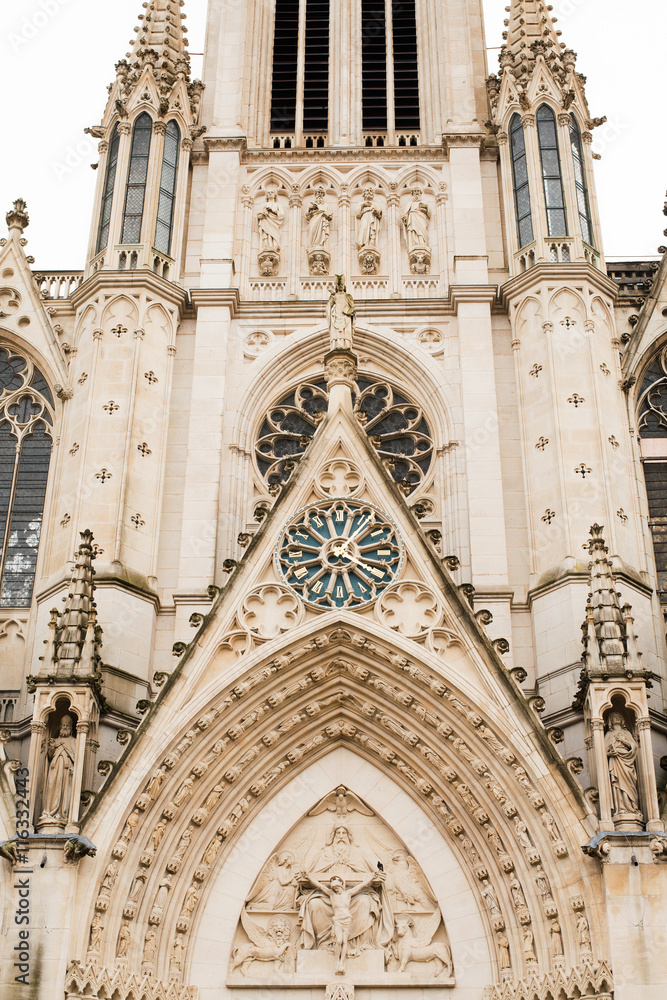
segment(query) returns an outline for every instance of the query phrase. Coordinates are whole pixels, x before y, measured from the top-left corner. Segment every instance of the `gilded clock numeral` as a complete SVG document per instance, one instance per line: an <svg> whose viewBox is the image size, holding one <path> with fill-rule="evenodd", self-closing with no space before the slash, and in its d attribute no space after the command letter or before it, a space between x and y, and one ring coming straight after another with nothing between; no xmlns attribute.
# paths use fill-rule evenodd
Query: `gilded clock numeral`
<svg viewBox="0 0 667 1000"><path fill-rule="evenodd" d="M338 586L336 589L336 598L343 598L344 596L343 586Z"/></svg>
<svg viewBox="0 0 667 1000"><path fill-rule="evenodd" d="M379 549L378 551L378 555L381 556L390 556L391 554L391 549Z"/></svg>
<svg viewBox="0 0 667 1000"><path fill-rule="evenodd" d="M312 521L316 526L320 528L324 526L324 522L323 521L319 516L316 515L312 517Z"/></svg>
<svg viewBox="0 0 667 1000"><path fill-rule="evenodd" d="M384 534L385 528L380 528L375 531L371 532L370 537L373 538L378 536Z"/></svg>
<svg viewBox="0 0 667 1000"><path fill-rule="evenodd" d="M323 589L323 585L322 581L318 581L312 588L312 593L319 595Z"/></svg>
<svg viewBox="0 0 667 1000"><path fill-rule="evenodd" d="M343 522L345 519L345 512L342 510L336 510L335 513L335 521L338 522Z"/></svg>
<svg viewBox="0 0 667 1000"><path fill-rule="evenodd" d="M302 567L301 569L295 570L294 575L298 580L302 580L306 576L308 575L308 570Z"/></svg>

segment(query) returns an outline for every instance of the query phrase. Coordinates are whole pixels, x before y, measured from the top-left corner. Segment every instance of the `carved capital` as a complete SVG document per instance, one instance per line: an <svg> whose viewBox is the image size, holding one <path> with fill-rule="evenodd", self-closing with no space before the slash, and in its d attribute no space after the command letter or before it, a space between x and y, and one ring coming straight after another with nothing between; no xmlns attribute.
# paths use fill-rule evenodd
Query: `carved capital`
<svg viewBox="0 0 667 1000"><path fill-rule="evenodd" d="M166 135L167 127L166 122L162 121L155 121L153 124L153 133L156 135Z"/></svg>
<svg viewBox="0 0 667 1000"><path fill-rule="evenodd" d="M521 118L522 124L524 128L529 127L535 127L536 123L536 116L533 114L524 114Z"/></svg>
<svg viewBox="0 0 667 1000"><path fill-rule="evenodd" d="M120 135L130 135L131 131L131 125L127 122L120 122L117 127Z"/></svg>

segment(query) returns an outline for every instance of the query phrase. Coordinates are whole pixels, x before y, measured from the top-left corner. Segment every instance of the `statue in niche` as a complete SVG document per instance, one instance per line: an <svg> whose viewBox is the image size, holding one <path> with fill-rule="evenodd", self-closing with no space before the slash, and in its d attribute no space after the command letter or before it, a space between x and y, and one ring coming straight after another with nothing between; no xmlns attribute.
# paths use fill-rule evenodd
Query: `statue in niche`
<svg viewBox="0 0 667 1000"><path fill-rule="evenodd" d="M243 907L230 964L230 976L259 977L263 983L267 975L298 973L300 983L313 976L312 985L321 985L344 971L349 977L373 969L373 975L397 974L403 977L451 974L451 958L439 905L415 859L367 805L341 785L311 809L265 864Z"/></svg>
<svg viewBox="0 0 667 1000"><path fill-rule="evenodd" d="M363 201L356 215L356 240L360 269L363 274L369 275L378 274L381 257L378 247L379 229L383 214L381 209L375 204L375 192L373 188L367 188L363 193Z"/></svg>
<svg viewBox="0 0 667 1000"><path fill-rule="evenodd" d="M501 934L498 938L499 961L500 971L503 972L511 969L510 946L508 938L505 935Z"/></svg>
<svg viewBox="0 0 667 1000"><path fill-rule="evenodd" d="M131 937L129 922L125 921L122 924L118 934L116 952L116 958L122 959L127 957L128 950Z"/></svg>
<svg viewBox="0 0 667 1000"><path fill-rule="evenodd" d="M576 919L576 923L579 941L579 948L582 953L587 953L591 952L592 948L590 930L588 919L583 912L579 912Z"/></svg>
<svg viewBox="0 0 667 1000"><path fill-rule="evenodd" d="M303 947L311 949L330 939L333 943L336 974L344 974L350 946L362 939L373 940L382 909L379 895L373 891L363 892L373 886L382 887L386 877L384 872L376 871L350 889L340 875L333 874L327 886L305 872L300 875L301 900L299 918L302 934Z"/></svg>
<svg viewBox="0 0 667 1000"><path fill-rule="evenodd" d="M605 738L605 746L608 762L613 808L615 816L629 813L635 817L639 811L639 800L637 766L638 745L634 737L627 728L624 716L619 711L614 711L609 714L607 732Z"/></svg>
<svg viewBox="0 0 667 1000"><path fill-rule="evenodd" d="M343 275L337 275L335 287L330 296L327 308L330 343L330 350L352 350L353 342L354 325L356 312L353 296L347 292Z"/></svg>
<svg viewBox="0 0 667 1000"><path fill-rule="evenodd" d="M552 955L555 957L559 957L564 955L561 927L557 920L552 920L550 927L550 932Z"/></svg>
<svg viewBox="0 0 667 1000"><path fill-rule="evenodd" d="M104 928L104 923L100 914L96 912L93 917L90 930L89 947L88 951L98 953L101 945L101 938Z"/></svg>
<svg viewBox="0 0 667 1000"><path fill-rule="evenodd" d="M528 962L537 962L537 958L535 952L534 935L529 927L525 927L523 933L523 948L525 960Z"/></svg>
<svg viewBox="0 0 667 1000"><path fill-rule="evenodd" d="M64 715L60 722L59 733L57 737L48 741L47 756L49 763L45 783L44 806L41 818L42 821L54 820L62 822L67 820L69 813L75 760L76 738L73 734L74 730L74 719L69 715Z"/></svg>
<svg viewBox="0 0 667 1000"><path fill-rule="evenodd" d="M415 274L430 273L431 251L428 232L431 214L429 207L422 199L423 193L422 188L414 188L411 193L411 202L402 220L405 231L411 272Z"/></svg>
<svg viewBox="0 0 667 1000"><path fill-rule="evenodd" d="M270 189L266 192L264 204L260 206L257 216L261 247L258 260L261 274L265 276L272 276L277 274L280 262L281 232L286 214L278 202L276 190Z"/></svg>
<svg viewBox="0 0 667 1000"><path fill-rule="evenodd" d="M333 213L326 208L324 188L320 187L314 191L314 200L307 209L306 216L308 223L308 240L307 251L310 273L314 275L329 274L330 255L329 250L330 226L333 219Z"/></svg>

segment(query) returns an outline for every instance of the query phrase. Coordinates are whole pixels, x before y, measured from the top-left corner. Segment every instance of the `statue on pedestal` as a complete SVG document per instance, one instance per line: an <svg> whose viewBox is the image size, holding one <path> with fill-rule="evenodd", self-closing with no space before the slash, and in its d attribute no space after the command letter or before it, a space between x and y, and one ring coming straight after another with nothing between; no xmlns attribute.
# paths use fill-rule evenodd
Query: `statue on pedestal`
<svg viewBox="0 0 667 1000"><path fill-rule="evenodd" d="M343 275L337 275L335 288L331 294L328 305L328 318L330 341L330 350L352 350L354 326L356 312L353 296L347 292Z"/></svg>
<svg viewBox="0 0 667 1000"><path fill-rule="evenodd" d="M605 739L605 748L608 761L614 817L619 819L622 814L635 818L639 812L639 800L637 766L638 745L634 737L627 728L624 716L616 710L610 714L608 720L608 728Z"/></svg>
<svg viewBox="0 0 667 1000"><path fill-rule="evenodd" d="M45 785L44 804L41 821L55 820L66 821L68 817L71 799L76 743L76 739L73 733L74 721L70 715L66 715L61 719L58 737L49 740L47 754L49 762Z"/></svg>
<svg viewBox="0 0 667 1000"><path fill-rule="evenodd" d="M285 214L277 199L277 192L271 189L266 192L265 200L257 215L261 246L260 252L258 257L260 272L263 276L272 276L278 273L280 261L281 230L284 223Z"/></svg>
<svg viewBox="0 0 667 1000"><path fill-rule="evenodd" d="M416 188L411 191L412 201L402 219L405 230L411 273L418 274L430 273L431 253L428 232L431 213L427 204L422 201L422 189Z"/></svg>
<svg viewBox="0 0 667 1000"><path fill-rule="evenodd" d="M356 215L356 240L360 270L363 274L370 275L377 274L379 269L381 257L378 245L379 229L383 214L381 209L375 204L375 192L373 188L368 188L363 193L363 202Z"/></svg>
<svg viewBox="0 0 667 1000"><path fill-rule="evenodd" d="M324 188L320 187L314 193L314 200L307 210L306 217L308 224L308 238L307 253L311 275L324 275L329 273L330 256L329 251L330 226L333 219L333 213L326 208Z"/></svg>

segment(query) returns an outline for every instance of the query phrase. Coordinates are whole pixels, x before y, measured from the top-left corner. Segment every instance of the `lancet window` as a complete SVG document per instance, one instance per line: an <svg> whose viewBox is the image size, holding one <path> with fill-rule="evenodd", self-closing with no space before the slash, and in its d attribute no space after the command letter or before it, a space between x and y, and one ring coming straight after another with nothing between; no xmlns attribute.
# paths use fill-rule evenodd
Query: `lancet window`
<svg viewBox="0 0 667 1000"><path fill-rule="evenodd" d="M550 237L567 236L566 212L555 114L551 108L544 104L539 107L536 118L540 151L548 233Z"/></svg>
<svg viewBox="0 0 667 1000"><path fill-rule="evenodd" d="M649 523L652 534L659 590L663 599L667 599L667 347L663 347L646 372L640 388L637 425L642 442L643 464L649 511Z"/></svg>
<svg viewBox="0 0 667 1000"><path fill-rule="evenodd" d="M121 240L121 244L138 244L141 240L141 233L149 159L152 135L152 119L147 113L143 113L137 119L134 125L130 157Z"/></svg>
<svg viewBox="0 0 667 1000"><path fill-rule="evenodd" d="M323 133L328 131L329 91L329 38L330 0L277 0L275 14L271 116L271 131L276 132L293 131L297 129Z"/></svg>
<svg viewBox="0 0 667 1000"><path fill-rule="evenodd" d="M155 248L164 253L169 254L171 247L173 213L175 197L180 139L180 130L176 122L172 120L168 124L165 137L155 237Z"/></svg>
<svg viewBox="0 0 667 1000"><path fill-rule="evenodd" d="M356 379L357 391L354 396L355 413L383 463L394 479L408 494L421 484L430 467L433 454L433 442L428 422L420 406L414 403L403 393L387 382L370 375ZM278 486L287 480L293 471L295 458L303 453L328 409L327 383L317 378L301 384L284 396L267 413L258 433L255 450L258 467L269 486Z"/></svg>
<svg viewBox="0 0 667 1000"><path fill-rule="evenodd" d="M0 557L0 608L30 607L32 597L52 444L54 418L53 399L47 383L39 369L27 358L6 348L0 348L0 539L2 546Z"/></svg>
<svg viewBox="0 0 667 1000"><path fill-rule="evenodd" d="M113 131L109 145L105 181L102 200L96 252L98 253L107 246L109 235L109 230L116 176L120 138L117 124Z"/></svg>
<svg viewBox="0 0 667 1000"><path fill-rule="evenodd" d="M533 241L533 231L530 194L528 176L524 129L519 115L515 113L510 124L510 143L512 162L516 213L519 243L522 248Z"/></svg>
<svg viewBox="0 0 667 1000"><path fill-rule="evenodd" d="M592 227L589 199L582 148L580 128L575 116L570 114L570 139L577 199L577 203L582 239L589 245L593 246Z"/></svg>
<svg viewBox="0 0 667 1000"><path fill-rule="evenodd" d="M392 130L414 130L420 127L418 57L415 3L401 0L362 0L362 64L363 128L365 132Z"/></svg>

